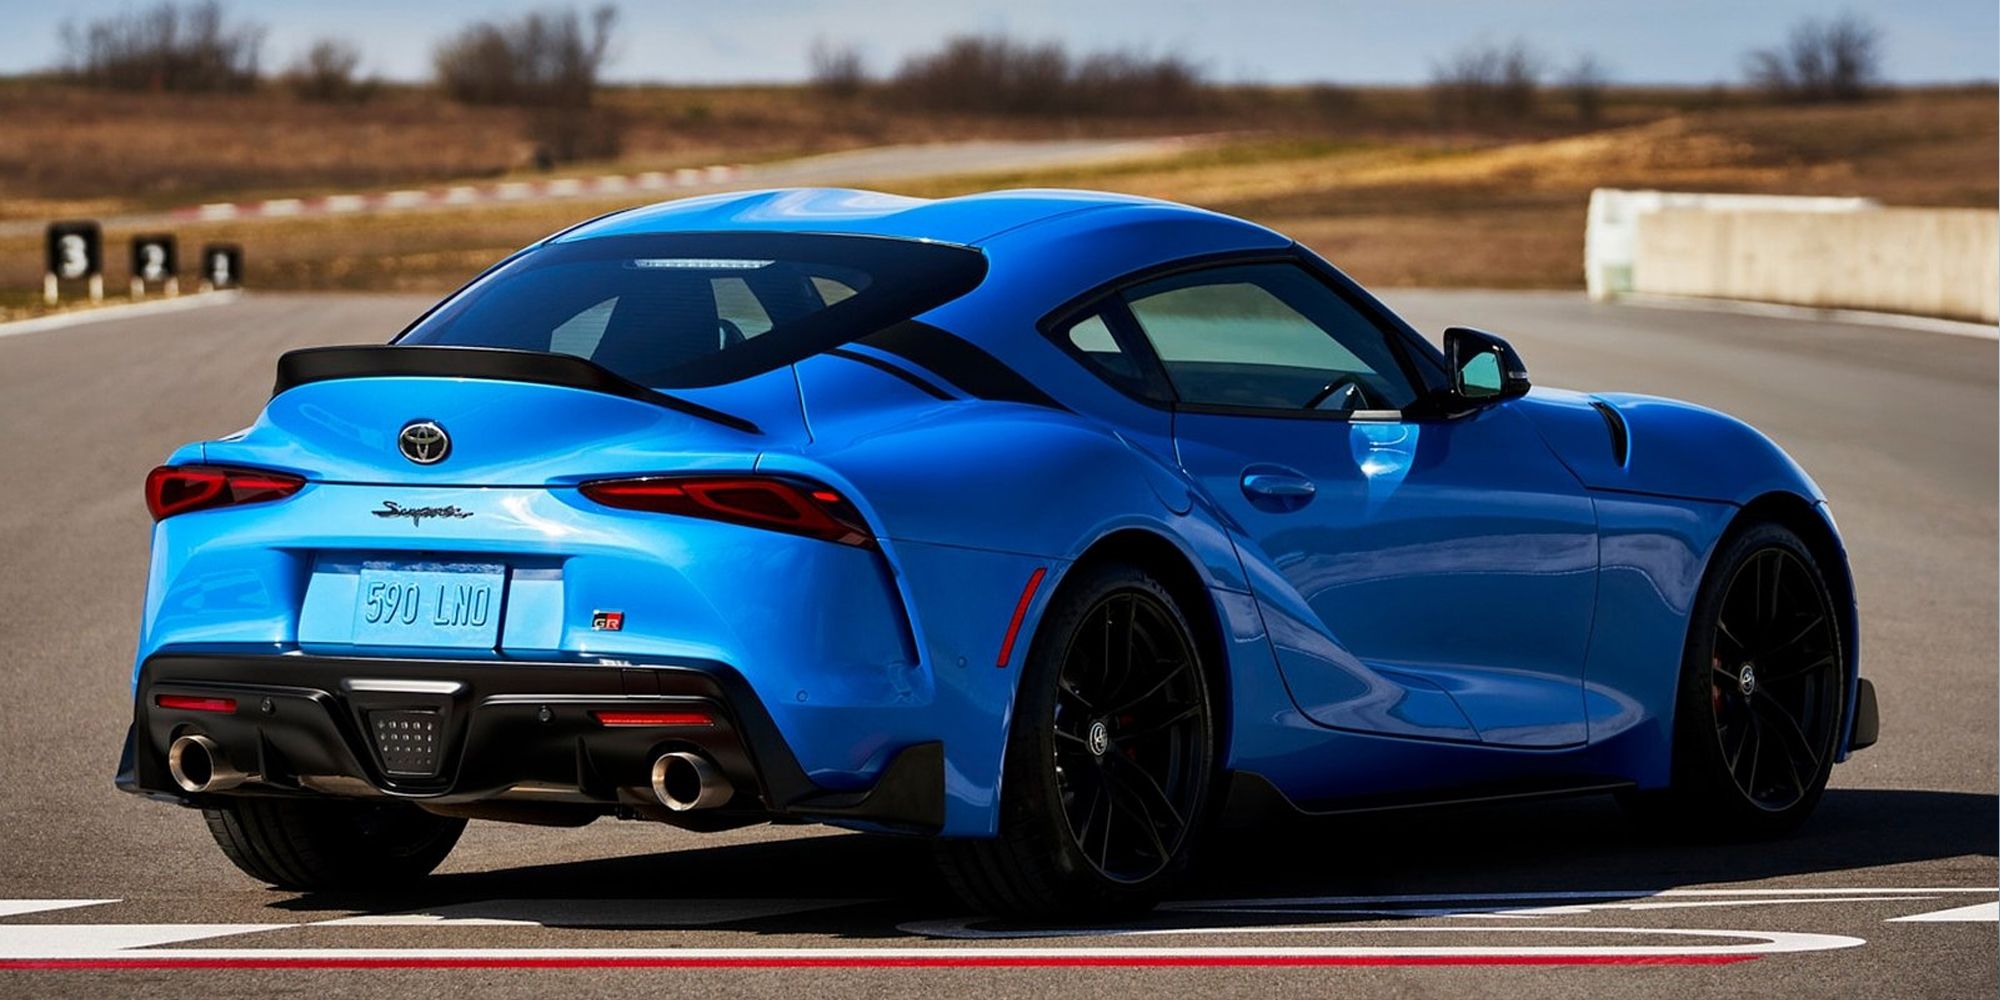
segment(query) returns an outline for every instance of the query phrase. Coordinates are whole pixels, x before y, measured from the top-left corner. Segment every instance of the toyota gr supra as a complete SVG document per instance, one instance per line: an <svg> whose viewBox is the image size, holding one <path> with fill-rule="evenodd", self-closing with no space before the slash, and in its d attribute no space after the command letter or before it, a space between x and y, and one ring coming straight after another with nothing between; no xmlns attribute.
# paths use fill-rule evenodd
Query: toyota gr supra
<svg viewBox="0 0 2000 1000"><path fill-rule="evenodd" d="M1741 421L1663 398L1534 389L1518 353L1493 334L1455 327L1436 346L1310 250L1258 224L1167 202L1085 192L1031 190L927 201L843 189L726 193L623 211L567 229L504 260L386 343L286 353L264 412L244 431L179 448L146 482L153 548L120 788L201 809L222 852L253 877L291 889L395 885L429 873L472 818L569 826L612 815L710 831L758 822L810 822L931 837L949 881L983 913L1110 914L1145 907L1169 889L1220 816L1268 808L1314 813L1592 791L1709 832L1756 837L1792 828L1817 804L1835 762L1876 739L1875 692L1857 670L1856 600L1843 547L1821 491L1776 445Z"/></svg>

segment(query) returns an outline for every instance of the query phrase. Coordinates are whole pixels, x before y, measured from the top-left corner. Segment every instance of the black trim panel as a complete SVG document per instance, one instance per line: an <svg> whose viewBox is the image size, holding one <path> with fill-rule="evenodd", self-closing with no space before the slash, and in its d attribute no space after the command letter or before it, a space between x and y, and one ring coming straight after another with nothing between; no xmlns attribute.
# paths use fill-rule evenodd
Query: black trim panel
<svg viewBox="0 0 2000 1000"><path fill-rule="evenodd" d="M825 353L831 356L864 364L897 378L938 399L948 401L958 399L939 387L913 373L871 356L843 348L835 348Z"/></svg>
<svg viewBox="0 0 2000 1000"><path fill-rule="evenodd" d="M1852 732L1847 749L1851 752L1871 747L1877 742L1879 734L1879 710L1874 686L1868 678L1858 678L1856 691L1857 697Z"/></svg>
<svg viewBox="0 0 2000 1000"><path fill-rule="evenodd" d="M273 395L313 382L372 377L448 377L520 382L586 390L656 405L750 434L762 433L754 422L639 385L583 358L571 355L499 348L423 345L351 345L299 349L287 352L279 359Z"/></svg>
<svg viewBox="0 0 2000 1000"><path fill-rule="evenodd" d="M982 399L1015 402L1067 411L1065 407L1017 372L986 351L940 328L911 319L860 338L859 343L903 358L923 368L969 395Z"/></svg>
<svg viewBox="0 0 2000 1000"><path fill-rule="evenodd" d="M1601 401L1592 401L1590 405L1597 411L1604 421L1611 439L1611 445L1615 461L1621 467L1626 464L1629 451L1629 431L1624 418L1610 405Z"/></svg>

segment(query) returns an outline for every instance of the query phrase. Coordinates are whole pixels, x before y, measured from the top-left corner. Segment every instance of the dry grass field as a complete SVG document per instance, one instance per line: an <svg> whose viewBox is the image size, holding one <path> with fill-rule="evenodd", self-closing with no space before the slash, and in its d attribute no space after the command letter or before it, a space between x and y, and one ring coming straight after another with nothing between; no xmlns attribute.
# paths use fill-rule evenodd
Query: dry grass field
<svg viewBox="0 0 2000 1000"><path fill-rule="evenodd" d="M1023 174L983 174L882 183L885 190L929 197L1020 185L1093 187L1170 198L1250 217L1292 233L1370 284L1563 288L1580 286L1584 203L1594 186L1864 195L1892 204L1992 206L1996 196L1996 93L1990 88L1906 92L1851 106L1777 107L1704 92L1619 92L1602 122L1587 128L1553 108L1537 119L1477 129L1439 126L1419 90L1339 92L1263 89L1224 90L1182 119L1133 121L939 117L902 112L886 101L829 99L798 88L647 88L611 91L605 101L626 120L625 153L618 161L570 167L583 173L756 160L885 143L975 138L1132 134L1201 134L1209 137L1174 157ZM528 174L532 152L510 110L447 105L420 91L394 91L360 107L307 105L276 94L198 98L90 93L44 84L0 82L0 218L28 219L154 209L208 200L309 194ZM521 244L630 199L498 206L458 211L175 226L186 247L222 238L245 244L251 283L256 288L446 290ZM39 237L0 237L0 289L27 290L39 281ZM109 230L112 285L122 281L121 231ZM25 296L0 292L0 314L18 311Z"/></svg>

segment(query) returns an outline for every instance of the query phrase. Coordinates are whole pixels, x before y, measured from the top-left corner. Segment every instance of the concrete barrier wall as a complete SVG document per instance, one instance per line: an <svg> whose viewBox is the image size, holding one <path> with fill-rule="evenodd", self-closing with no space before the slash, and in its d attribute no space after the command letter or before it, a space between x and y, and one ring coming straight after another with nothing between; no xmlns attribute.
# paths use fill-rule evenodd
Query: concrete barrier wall
<svg viewBox="0 0 2000 1000"><path fill-rule="evenodd" d="M1667 209L1638 218L1631 290L1641 293L1740 299L1818 307L1875 310L1994 323L2000 319L2000 215L1993 210L1893 208L1834 213Z"/></svg>

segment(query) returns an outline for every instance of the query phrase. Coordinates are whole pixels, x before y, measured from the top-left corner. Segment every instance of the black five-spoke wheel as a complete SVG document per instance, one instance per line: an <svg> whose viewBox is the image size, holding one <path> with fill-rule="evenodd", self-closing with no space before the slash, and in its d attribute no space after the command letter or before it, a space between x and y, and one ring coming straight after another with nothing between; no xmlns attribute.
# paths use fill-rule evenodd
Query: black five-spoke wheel
<svg viewBox="0 0 2000 1000"><path fill-rule="evenodd" d="M1841 657L1836 628L1825 590L1811 568L1789 548L1774 546L1755 551L1737 567L1722 599L1712 646L1710 688L1716 735L1727 771L1746 799L1763 809L1786 810L1810 795L1833 745L1842 693Z"/></svg>
<svg viewBox="0 0 2000 1000"><path fill-rule="evenodd" d="M1208 701L1183 629L1167 608L1150 592L1134 589L1106 595L1085 614L1085 626L1072 635L1060 672L1053 727L1055 775L1064 816L1075 844L1105 877L1126 882L1143 880L1165 869L1187 836L1207 778L1209 734Z"/></svg>

